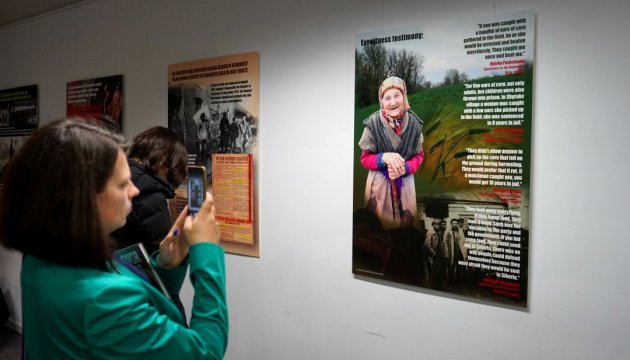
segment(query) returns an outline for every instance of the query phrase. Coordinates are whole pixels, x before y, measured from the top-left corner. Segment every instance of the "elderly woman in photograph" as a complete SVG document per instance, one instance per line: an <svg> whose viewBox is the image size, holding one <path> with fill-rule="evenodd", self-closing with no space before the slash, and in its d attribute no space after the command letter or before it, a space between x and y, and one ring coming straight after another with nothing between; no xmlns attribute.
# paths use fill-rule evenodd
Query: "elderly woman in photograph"
<svg viewBox="0 0 630 360"><path fill-rule="evenodd" d="M397 77L389 77L383 81L378 90L380 109L364 120L364 130L359 142L359 146L362 151L360 160L363 167L369 170L366 184L365 195L366 204L371 199L375 200L376 205L374 211L381 221L385 229L392 228L400 226L400 216L404 210L409 210L415 218L417 214L416 195L413 173L418 169L424 158L424 153L422 149L423 138L422 131L423 121L411 111L407 96L407 90L405 82Z"/></svg>

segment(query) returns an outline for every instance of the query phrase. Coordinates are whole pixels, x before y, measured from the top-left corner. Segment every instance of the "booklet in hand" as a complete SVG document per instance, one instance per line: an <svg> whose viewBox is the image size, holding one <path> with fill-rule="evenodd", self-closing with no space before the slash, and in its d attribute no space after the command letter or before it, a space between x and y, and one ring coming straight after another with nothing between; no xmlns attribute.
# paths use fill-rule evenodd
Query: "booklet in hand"
<svg viewBox="0 0 630 360"><path fill-rule="evenodd" d="M150 257L142 243L137 243L115 251L123 265L129 265L134 267L130 269L146 280L163 293L168 299L172 300L172 299L159 276L150 262Z"/></svg>

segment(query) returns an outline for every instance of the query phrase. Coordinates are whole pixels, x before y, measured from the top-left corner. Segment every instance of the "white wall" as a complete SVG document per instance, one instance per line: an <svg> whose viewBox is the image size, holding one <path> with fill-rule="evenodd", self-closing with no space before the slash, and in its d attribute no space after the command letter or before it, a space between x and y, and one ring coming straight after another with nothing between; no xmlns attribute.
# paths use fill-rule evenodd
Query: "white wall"
<svg viewBox="0 0 630 360"><path fill-rule="evenodd" d="M0 89L38 83L42 122L64 115L66 81L118 74L124 74L126 135L131 136L152 125L167 125L167 66L173 63L258 50L261 56L260 259L227 255L228 289L231 332L227 359L504 359L624 359L630 356L628 300L630 296L627 180L630 176L628 137L630 33L630 1L594 1L525 0L499 1L358 0L279 1L148 1L98 0L84 6L0 30ZM436 292L357 278L351 274L351 239L353 130L354 38L356 33L531 9L537 13L537 33L532 185L529 310L520 311L442 295ZM19 304L19 255L0 249L0 286L9 288L12 305ZM184 300L190 302L191 294L187 287ZM17 313L12 320L22 322Z"/></svg>

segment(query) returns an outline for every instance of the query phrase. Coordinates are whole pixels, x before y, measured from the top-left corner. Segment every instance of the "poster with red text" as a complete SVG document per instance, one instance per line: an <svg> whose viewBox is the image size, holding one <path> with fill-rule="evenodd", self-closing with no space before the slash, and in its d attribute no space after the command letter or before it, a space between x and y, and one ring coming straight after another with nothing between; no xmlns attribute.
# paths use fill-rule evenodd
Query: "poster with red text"
<svg viewBox="0 0 630 360"><path fill-rule="evenodd" d="M100 121L122 132L123 120L123 79L122 75L110 76L67 82L66 113L67 117L79 117L87 120Z"/></svg>
<svg viewBox="0 0 630 360"><path fill-rule="evenodd" d="M208 176L207 181L215 199L215 207L222 234L220 244L227 252L259 258L260 247L257 236L256 188L259 127L260 119L259 108L259 52L251 52L169 65L168 70L168 126L180 136L186 145L189 165L204 165ZM182 209L187 197L184 186L176 190Z"/></svg>
<svg viewBox="0 0 630 360"><path fill-rule="evenodd" d="M527 308L530 217L530 187L535 15L531 10L473 19L447 19L409 28L382 30L357 35L355 45L355 89L353 211L353 273L360 277L371 277L435 290L468 298Z"/></svg>

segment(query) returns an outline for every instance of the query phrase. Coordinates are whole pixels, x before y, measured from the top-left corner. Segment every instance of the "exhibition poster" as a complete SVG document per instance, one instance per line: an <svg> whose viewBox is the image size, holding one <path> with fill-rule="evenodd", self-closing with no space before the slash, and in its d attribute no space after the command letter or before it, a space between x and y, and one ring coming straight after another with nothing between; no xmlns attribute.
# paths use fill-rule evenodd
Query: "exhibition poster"
<svg viewBox="0 0 630 360"><path fill-rule="evenodd" d="M215 199L216 216L221 228L221 244L227 252L250 256L259 257L256 204L256 166L258 159L259 119L259 52L250 52L169 65L168 70L168 126L182 138L186 146L189 165L202 165L206 168L208 185ZM176 190L179 207L183 208L187 199L186 187L181 186Z"/></svg>
<svg viewBox="0 0 630 360"><path fill-rule="evenodd" d="M486 301L522 307L527 307L528 265L530 221L530 187L535 15L533 10L495 15L480 19L456 19L401 29L386 30L357 34L355 45L355 95L353 213L353 274L366 276Z"/></svg>
<svg viewBox="0 0 630 360"><path fill-rule="evenodd" d="M123 75L115 75L111 76L67 82L66 113L67 117L75 117L102 122L121 132L123 129Z"/></svg>
<svg viewBox="0 0 630 360"><path fill-rule="evenodd" d="M37 127L39 123L38 100L38 89L37 85L25 86L0 90L0 175L4 173L5 168L14 155L31 134ZM0 176L0 184L4 182Z"/></svg>

